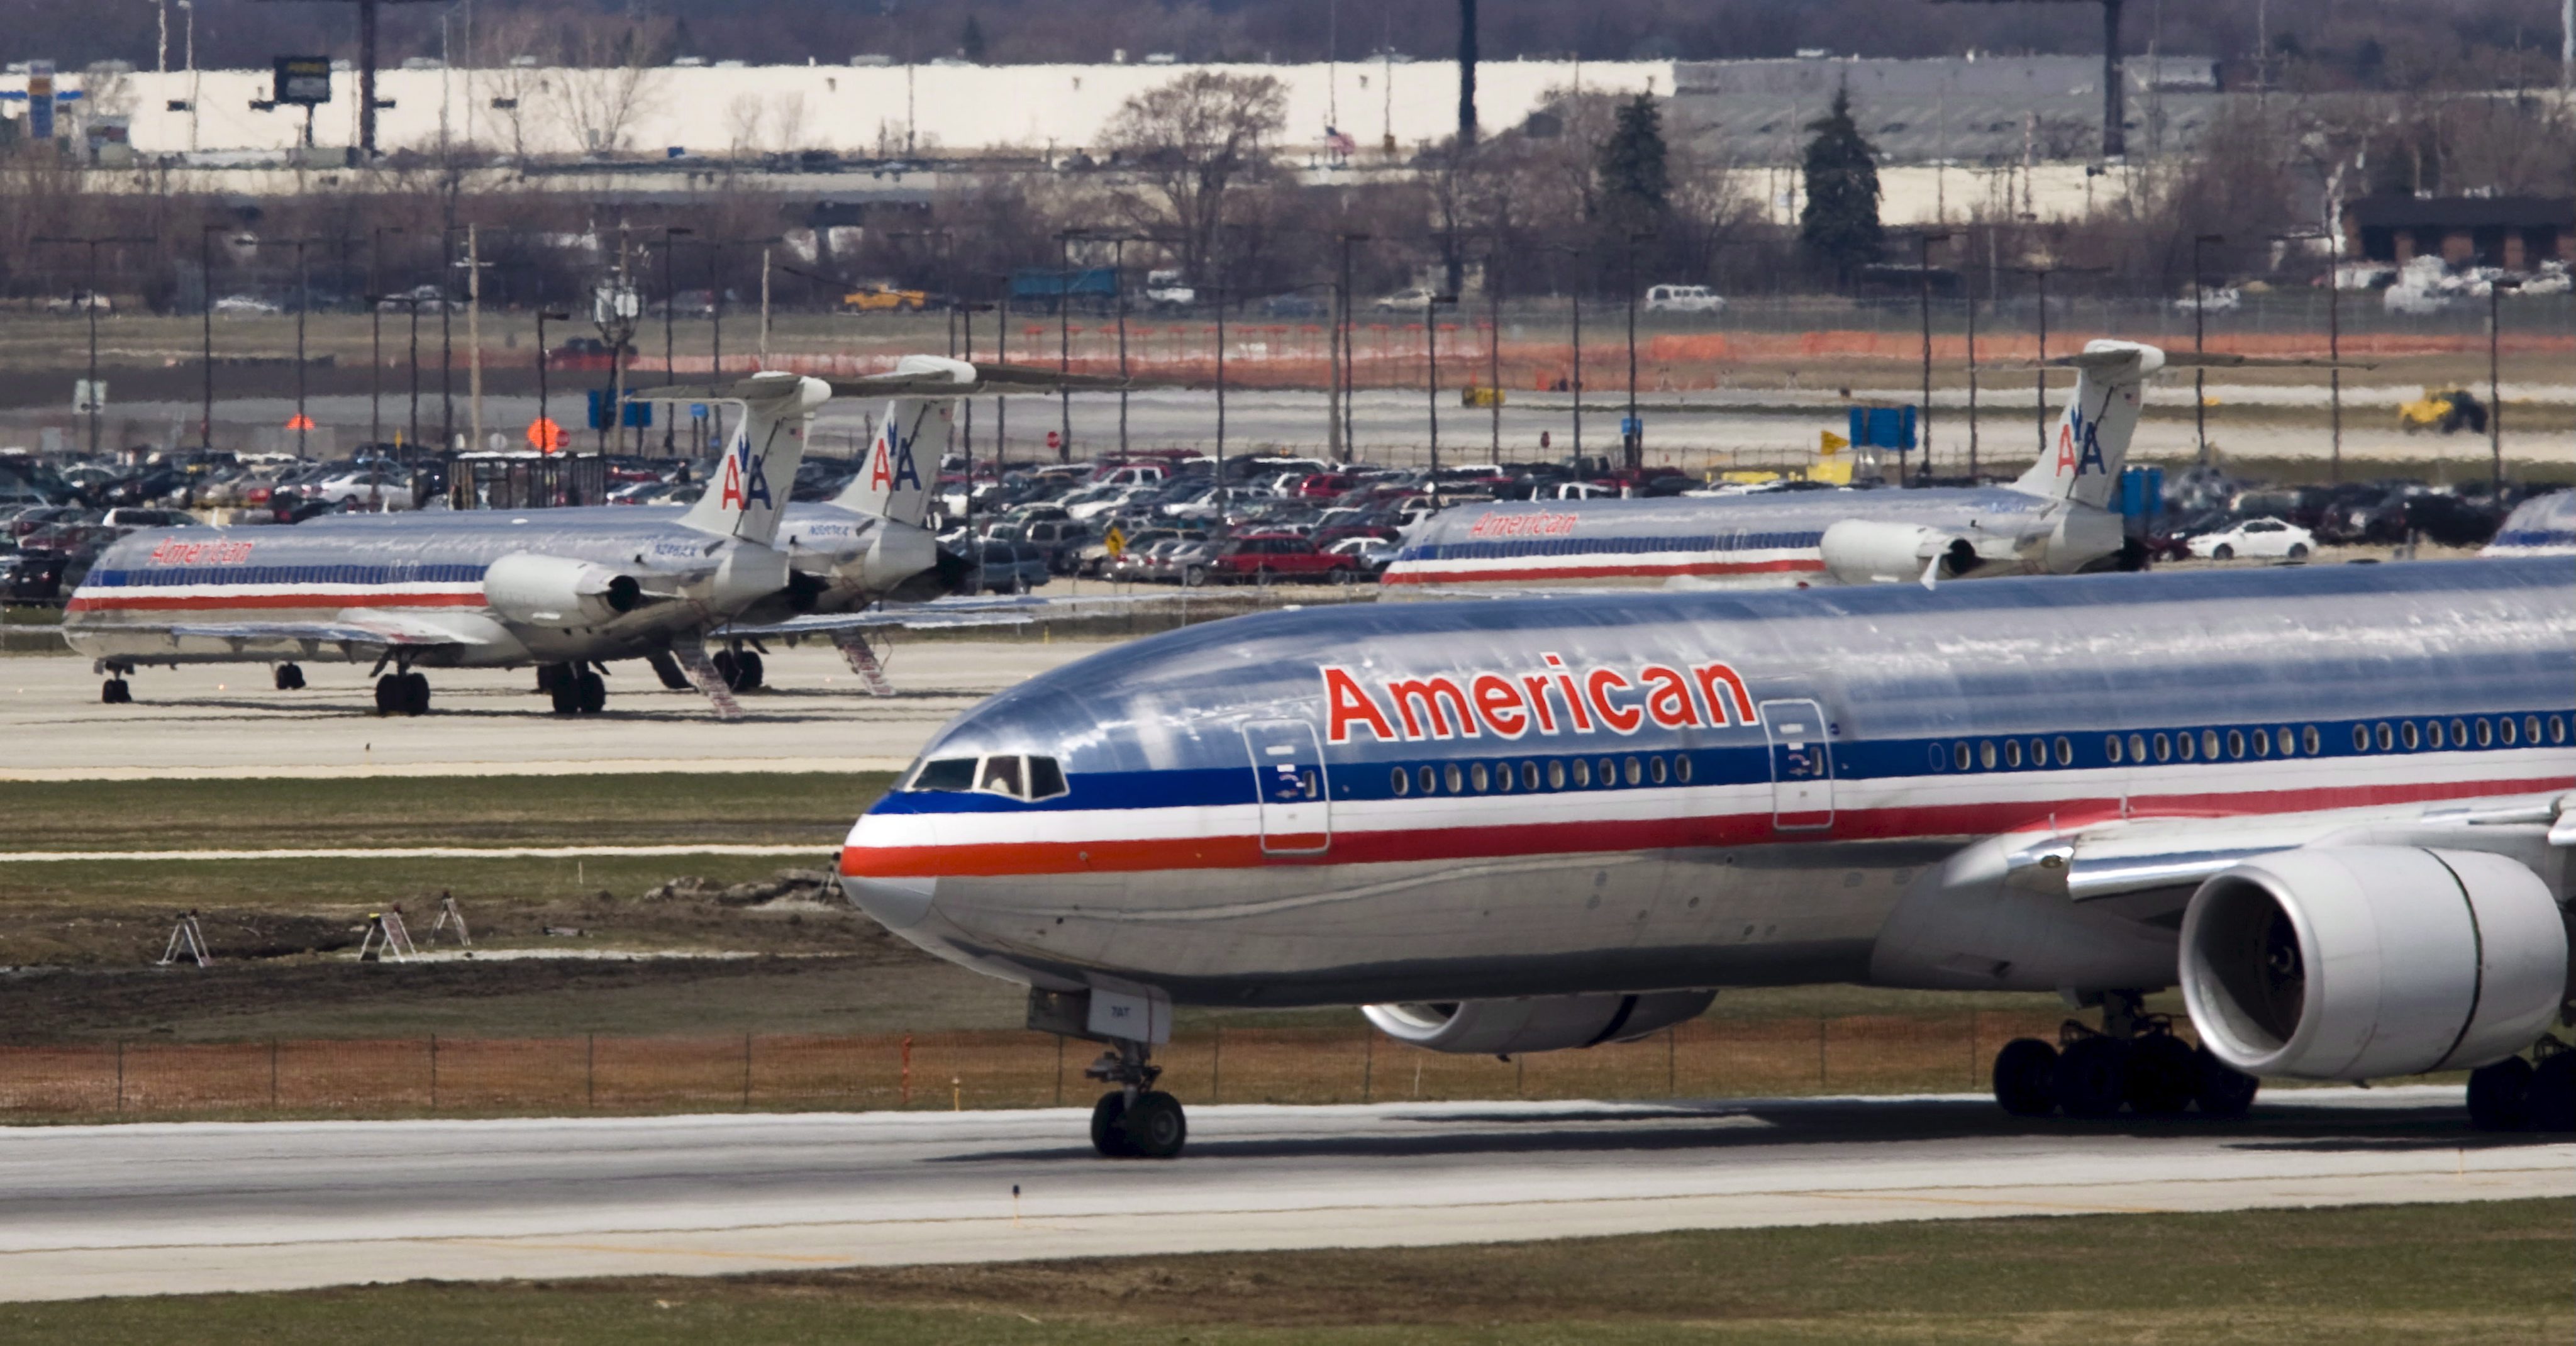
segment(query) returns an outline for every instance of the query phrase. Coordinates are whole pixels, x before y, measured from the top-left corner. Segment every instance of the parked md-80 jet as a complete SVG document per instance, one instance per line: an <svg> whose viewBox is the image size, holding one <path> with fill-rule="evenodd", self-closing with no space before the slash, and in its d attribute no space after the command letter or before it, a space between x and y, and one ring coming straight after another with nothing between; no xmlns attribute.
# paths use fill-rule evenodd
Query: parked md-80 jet
<svg viewBox="0 0 2576 1346"><path fill-rule="evenodd" d="M2042 456L2010 487L1773 493L1733 496L1466 505L1443 511L1408 531L1384 577L1390 585L1538 585L1649 578L1739 587L2072 573L2137 567L2130 559L2114 500L2148 380L2162 369L2181 366L2316 365L2318 361L2177 353L2131 342L2095 340L2080 353L2047 362L2077 370L2076 385Z"/></svg>
<svg viewBox="0 0 2576 1346"><path fill-rule="evenodd" d="M928 493L913 446L954 399L1056 376L915 355L889 373L833 383L789 373L762 373L724 386L653 389L643 397L741 402L743 422L698 502L677 513L610 507L327 517L289 528L144 530L111 546L66 605L66 638L108 675L102 696L111 703L131 699L129 676L141 665L230 662L273 663L281 688L302 685L299 661L331 657L375 662L378 710L418 715L429 707L428 668L539 666L559 711L593 713L605 706L604 664L639 657L688 678L726 709L742 672L719 670L702 646L707 633L741 616L833 610L901 592L938 569L936 546L922 522ZM813 413L834 395L888 398L860 478L836 506L787 504ZM859 643L852 660L873 667Z"/></svg>
<svg viewBox="0 0 2576 1346"><path fill-rule="evenodd" d="M1433 1051L1518 1054L1632 1039L1699 1014L1724 987L1833 982L1970 991L2055 991L2103 1010L2099 1033L2006 1044L1992 1064L1996 1098L2015 1114L2242 1113L2262 1076L2354 1081L2470 1067L2469 1108L2480 1125L2576 1128L2576 1054L2543 1039L2569 999L2568 912L2576 828L2576 589L2556 558L1721 593L1663 592L1375 605L1258 614L1139 640L1034 677L957 718L850 831L839 867L853 901L925 950L1031 988L1030 1026L1105 1043L1091 1138L1108 1155L1177 1153L1187 1122L1150 1060L1176 1005L1357 1006L1386 1034ZM2180 984L2199 1048L2139 1009L2145 993Z"/></svg>

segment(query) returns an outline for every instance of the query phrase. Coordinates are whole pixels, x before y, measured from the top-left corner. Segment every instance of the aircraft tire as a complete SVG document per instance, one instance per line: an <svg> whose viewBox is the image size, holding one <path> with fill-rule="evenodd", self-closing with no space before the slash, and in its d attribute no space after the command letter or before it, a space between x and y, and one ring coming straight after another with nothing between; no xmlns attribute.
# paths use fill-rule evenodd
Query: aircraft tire
<svg viewBox="0 0 2576 1346"><path fill-rule="evenodd" d="M2576 1131L2576 1052L2561 1051L2545 1058L2533 1069L2524 1099L2524 1125L2535 1131L2562 1133Z"/></svg>
<svg viewBox="0 0 2576 1346"><path fill-rule="evenodd" d="M746 650L737 657L736 664L739 680L738 690L756 690L765 686L765 666L761 655L754 651Z"/></svg>
<svg viewBox="0 0 2576 1346"><path fill-rule="evenodd" d="M399 694L396 690L396 674L377 677L374 691L376 711L380 716L390 715L396 712L399 702Z"/></svg>
<svg viewBox="0 0 2576 1346"><path fill-rule="evenodd" d="M124 679L119 677L105 680L102 685L101 698L102 704L115 705L132 703L130 684Z"/></svg>
<svg viewBox="0 0 2576 1346"><path fill-rule="evenodd" d="M2081 1039L2065 1048L2059 1055L2053 1074L2054 1090L2061 1108L2071 1118L2094 1120L2115 1116L2126 1099L2130 1044L2116 1037L2098 1036Z"/></svg>
<svg viewBox="0 0 2576 1346"><path fill-rule="evenodd" d="M578 713L580 707L578 690L572 679L566 677L553 679L547 689L551 702L551 710L558 715L570 715Z"/></svg>
<svg viewBox="0 0 2576 1346"><path fill-rule="evenodd" d="M2009 1115L2021 1117L2043 1117L2055 1112L2056 1106L2053 1078L2058 1052L2052 1044L2038 1038L2021 1038L2010 1041L1997 1053L1992 1070L1992 1085L1997 1102Z"/></svg>
<svg viewBox="0 0 2576 1346"><path fill-rule="evenodd" d="M1124 1091L1112 1091L1102 1096L1095 1105L1091 1121L1091 1139L1096 1151L1104 1158L1121 1158L1136 1157L1123 1124L1127 1103Z"/></svg>
<svg viewBox="0 0 2576 1346"><path fill-rule="evenodd" d="M720 650L711 657L711 664L728 690L742 690L738 659L731 650Z"/></svg>
<svg viewBox="0 0 2576 1346"><path fill-rule="evenodd" d="M2259 1078L2228 1066L2219 1060L2204 1046L2196 1050L2199 1067L2199 1081L2194 1100L2203 1116L2220 1120L2240 1119L2248 1112L2260 1086Z"/></svg>
<svg viewBox="0 0 2576 1346"><path fill-rule="evenodd" d="M577 712L592 716L604 710L606 695L604 680L596 671L583 671L573 680Z"/></svg>
<svg viewBox="0 0 2576 1346"><path fill-rule="evenodd" d="M2127 1064L2127 1100L2133 1111L2142 1116L2177 1116L2191 1107L2198 1093L2201 1071L2196 1048L2169 1033L2159 1032L2140 1037L2132 1045Z"/></svg>
<svg viewBox="0 0 2576 1346"><path fill-rule="evenodd" d="M299 690L307 686L300 665L292 662L278 664L274 671L274 683L276 690L285 691Z"/></svg>
<svg viewBox="0 0 2576 1346"><path fill-rule="evenodd" d="M2466 1089L2466 1103L2472 1126L2481 1131L2518 1131L2525 1122L2529 1097L2536 1072L2526 1060L2516 1056L2472 1070Z"/></svg>
<svg viewBox="0 0 2576 1346"><path fill-rule="evenodd" d="M692 685L674 657L665 651L649 657L648 662L665 688L672 691L687 691L692 689Z"/></svg>
<svg viewBox="0 0 2576 1346"><path fill-rule="evenodd" d="M1187 1141L1187 1125L1185 1111L1177 1098L1166 1092L1154 1091L1140 1094L1133 1105L1127 1108L1120 1122L1131 1153L1148 1159L1169 1159L1177 1156Z"/></svg>
<svg viewBox="0 0 2576 1346"><path fill-rule="evenodd" d="M431 687L424 673L412 672L398 675L397 701L400 712L408 716L426 715L430 707Z"/></svg>

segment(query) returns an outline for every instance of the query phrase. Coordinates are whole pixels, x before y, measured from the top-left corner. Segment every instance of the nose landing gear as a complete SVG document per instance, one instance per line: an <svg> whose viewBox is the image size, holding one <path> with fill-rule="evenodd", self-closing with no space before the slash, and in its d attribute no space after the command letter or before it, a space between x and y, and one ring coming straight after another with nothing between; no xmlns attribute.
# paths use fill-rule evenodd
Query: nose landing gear
<svg viewBox="0 0 2576 1346"><path fill-rule="evenodd" d="M1162 1071L1149 1063L1146 1044L1119 1040L1084 1072L1086 1077L1120 1086L1098 1099L1091 1118L1091 1137L1096 1151L1104 1157L1166 1159L1177 1156L1187 1140L1187 1122L1184 1107L1173 1095L1150 1088Z"/></svg>
<svg viewBox="0 0 2576 1346"><path fill-rule="evenodd" d="M274 670L274 685L276 690L284 691L301 690L307 685L304 673L297 663L287 662L276 666Z"/></svg>
<svg viewBox="0 0 2576 1346"><path fill-rule="evenodd" d="M2037 1038L2014 1039L1997 1052L1991 1076L1997 1104L2014 1117L2043 1117L2062 1110L2069 1118L2102 1119L2115 1116L2124 1106L2141 1117L2174 1117L2196 1107L2205 1118L2237 1118L2249 1109L2260 1081L2221 1063L2203 1047L2194 1047L2174 1034L2170 1016L2141 1013L2137 992L2112 992L2103 997L2104 1027L2098 1031L2072 1019L2064 1022L2056 1045Z"/></svg>
<svg viewBox="0 0 2576 1346"><path fill-rule="evenodd" d="M133 697L127 678L133 671L132 666L122 663L102 662L94 666L94 672L105 674L101 690L101 703L107 705L131 704Z"/></svg>

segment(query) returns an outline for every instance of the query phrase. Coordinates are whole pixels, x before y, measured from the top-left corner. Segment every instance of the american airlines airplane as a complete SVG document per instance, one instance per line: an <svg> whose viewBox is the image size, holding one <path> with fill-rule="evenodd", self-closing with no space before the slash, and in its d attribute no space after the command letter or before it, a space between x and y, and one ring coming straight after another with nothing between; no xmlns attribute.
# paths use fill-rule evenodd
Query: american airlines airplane
<svg viewBox="0 0 2576 1346"><path fill-rule="evenodd" d="M1727 587L1777 587L1814 582L1865 583L1917 578L1969 578L2132 569L2114 500L2148 379L2168 367L2310 366L2319 362L2174 352L2130 342L2095 340L2080 353L2047 362L2077 370L2077 381L2048 451L2009 487L1774 493L1733 497L1492 503L1451 507L1409 530L1383 580L1391 586L1536 585L1648 578Z"/></svg>
<svg viewBox="0 0 2576 1346"><path fill-rule="evenodd" d="M2482 555L2503 557L2576 554L2576 489L2564 489L2525 500L2510 513Z"/></svg>
<svg viewBox="0 0 2576 1346"><path fill-rule="evenodd" d="M2576 823L2576 588L2563 560L2486 560L1744 593L1640 593L1319 609L1246 616L1120 645L1020 684L956 719L851 830L839 866L851 899L931 953L1031 987L1030 1027L1105 1043L1092 1139L1103 1155L1173 1155L1187 1137L1181 1105L1154 1085L1173 1006L1361 1005L1379 1030L1432 1051L1513 1054L1628 1040L1699 1014L1724 987L1832 982L1956 990L2054 991L2103 1011L2100 1032L2012 1042L1993 1062L1997 1100L2017 1114L2242 1113L2262 1076L2354 1081L2474 1066L2468 1098L2478 1124L2576 1126L2576 1055L2542 1036L2569 1003L2568 908ZM2180 983L2201 1047L2139 1010L2143 994Z"/></svg>
<svg viewBox="0 0 2576 1346"><path fill-rule="evenodd" d="M890 373L834 383L790 373L764 373L718 388L653 388L638 398L740 401L746 413L704 496L682 513L610 507L327 517L289 528L144 530L112 545L66 604L65 636L107 676L101 697L112 704L132 699L128 678L142 665L226 662L272 663L281 689L304 684L299 661L331 657L375 662L378 711L417 715L429 709L427 668L539 666L559 713L596 713L605 706L604 664L638 657L699 687L727 715L743 668L722 668L704 649L706 634L733 621L860 606L937 573L936 543L922 524L929 488L912 454L920 433L959 397L1056 379L1054 374L913 355ZM834 506L786 504L813 413L834 395L888 398L866 467ZM854 667L876 671L863 637L841 638Z"/></svg>

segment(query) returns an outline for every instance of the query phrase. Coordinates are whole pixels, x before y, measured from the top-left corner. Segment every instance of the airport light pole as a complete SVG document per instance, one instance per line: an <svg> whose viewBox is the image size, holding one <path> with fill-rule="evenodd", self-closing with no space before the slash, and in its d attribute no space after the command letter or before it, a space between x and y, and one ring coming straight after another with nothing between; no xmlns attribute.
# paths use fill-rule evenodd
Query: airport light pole
<svg viewBox="0 0 2576 1346"><path fill-rule="evenodd" d="M1339 417L1338 438L1339 460L1347 464L1356 457L1354 400L1356 395L1355 352L1352 342L1352 326L1356 301L1353 289L1353 244L1374 241L1371 234L1345 231L1338 234L1340 245L1340 270L1337 290L1338 312L1334 318L1340 367L1337 372L1339 395L1336 411Z"/></svg>
<svg viewBox="0 0 2576 1346"><path fill-rule="evenodd" d="M676 308L673 274L673 260L676 249L675 239L696 233L692 227L665 225L662 229L664 243L661 255L665 318L665 386L676 383L675 360L675 333L674 320ZM675 438L676 416L664 416L664 452L666 457L675 456Z"/></svg>
<svg viewBox="0 0 2576 1346"><path fill-rule="evenodd" d="M1946 242L1953 236L1947 232L1926 232L1917 235L1922 345L1922 390L1918 418L1918 445L1922 454L1921 465L1916 474L1917 484L1928 484L1931 474L1932 452L1932 339L1930 246L1936 242Z"/></svg>
<svg viewBox="0 0 2576 1346"><path fill-rule="evenodd" d="M539 446L541 452L552 453L554 446L554 430L550 415L549 379L550 350L546 342L545 326L548 321L568 321L571 315L568 311L551 311L541 307L535 312L536 330L536 362L539 387L539 429L543 442Z"/></svg>
<svg viewBox="0 0 2576 1346"><path fill-rule="evenodd" d="M1636 329L1638 302L1636 279L1636 251L1638 243L1655 236L1650 232L1630 232L1626 237L1627 341L1627 396L1622 428L1623 468L1632 475L1643 472L1643 429L1638 414Z"/></svg>
<svg viewBox="0 0 2576 1346"><path fill-rule="evenodd" d="M2340 317L2339 284L2342 255L2341 237L2330 230L2321 229L2273 236L2275 242L2329 241L2332 245L2326 280L2329 298L2330 460L2330 483L2340 483L2341 429L2339 338Z"/></svg>
<svg viewBox="0 0 2576 1346"><path fill-rule="evenodd" d="M2205 351L2205 313L2207 286L2202 273L2201 251L2204 244L2219 244L2225 241L2221 234L2196 234L2192 241L2192 268L2195 356ZM2198 465L2207 466L2211 459L2206 433L2205 367L2196 366L2194 374L2195 396L2195 424Z"/></svg>
<svg viewBox="0 0 2576 1346"><path fill-rule="evenodd" d="M2502 402L2500 392L2500 299L2506 290L2519 288L2521 281L2498 278L2490 282L2489 342L2490 394L2487 417L2491 452L2491 497L2500 501L2503 476L2501 449Z"/></svg>
<svg viewBox="0 0 2576 1346"><path fill-rule="evenodd" d="M1435 512L1442 504L1439 475L1438 434L1438 394L1436 333L1438 307L1443 304L1455 306L1459 301L1456 294L1433 294L1426 298L1423 308L1426 337L1426 384L1428 392L1428 427L1429 479Z"/></svg>
<svg viewBox="0 0 2576 1346"><path fill-rule="evenodd" d="M103 397L99 397L97 358L97 322L99 299L96 287L98 249L103 245L154 244L155 238L136 236L36 236L29 241L38 244L81 245L87 248L87 279L82 301L88 320L88 379L89 455L94 458L99 454Z"/></svg>
<svg viewBox="0 0 2576 1346"><path fill-rule="evenodd" d="M317 240L299 237L291 241L295 251L298 288L296 304L296 410L294 419L298 460L307 458L311 423L307 411L307 380L306 317L310 301L309 278L306 266L306 252L308 244Z"/></svg>
<svg viewBox="0 0 2576 1346"><path fill-rule="evenodd" d="M405 232L400 226L378 226L372 227L371 234L367 291L371 318L370 441L381 444L381 319L383 300L381 296L381 246L383 236L389 232L399 234Z"/></svg>
<svg viewBox="0 0 2576 1346"><path fill-rule="evenodd" d="M211 425L214 400L214 369L212 355L212 306L215 298L212 284L211 239L218 233L227 231L231 227L220 223L200 224L200 261L204 292L201 318L202 336L201 363L202 367L201 450L211 451Z"/></svg>
<svg viewBox="0 0 2576 1346"><path fill-rule="evenodd" d="M1056 234L1059 247L1058 291L1056 297L1059 320L1060 371L1059 398L1060 415L1059 462L1070 463L1073 441L1070 428L1070 374L1069 318L1072 278L1070 262L1070 242L1087 236L1087 231L1071 227Z"/></svg>

